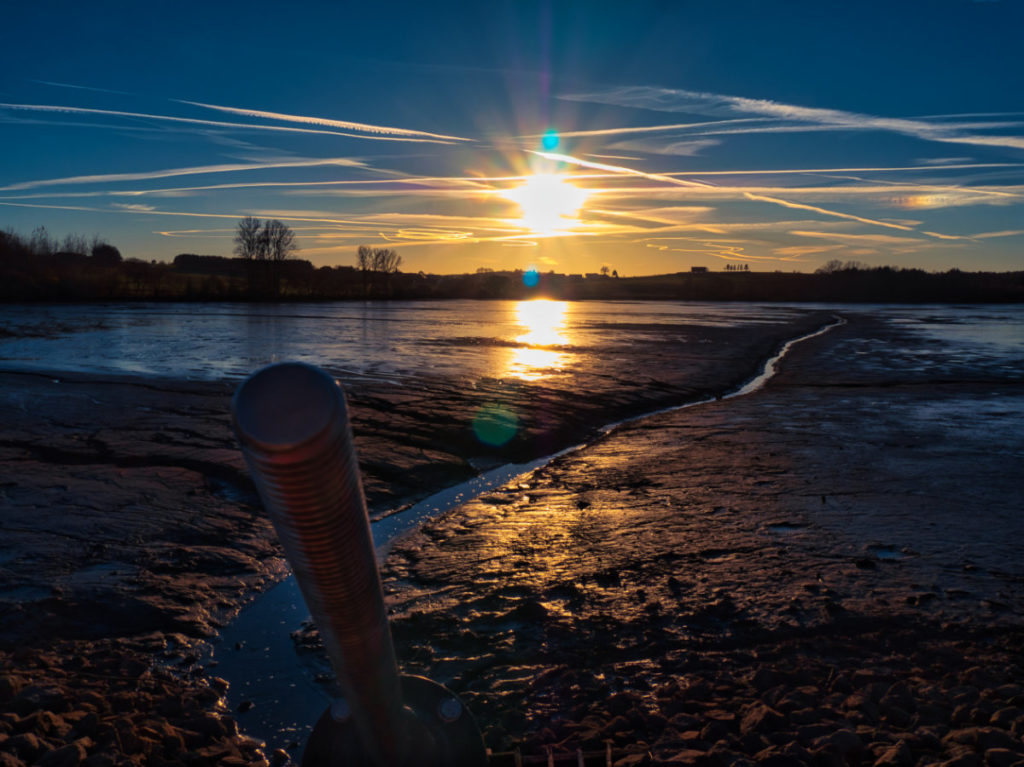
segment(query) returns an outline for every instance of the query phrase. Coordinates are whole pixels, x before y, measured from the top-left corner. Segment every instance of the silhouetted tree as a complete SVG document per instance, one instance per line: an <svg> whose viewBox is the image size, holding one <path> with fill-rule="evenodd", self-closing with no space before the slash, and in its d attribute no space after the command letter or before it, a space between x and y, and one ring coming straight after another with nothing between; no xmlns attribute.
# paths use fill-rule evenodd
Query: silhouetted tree
<svg viewBox="0 0 1024 767"><path fill-rule="evenodd" d="M91 247L91 258L95 264L103 266L115 266L121 263L123 259L119 250L114 246L107 243L97 242Z"/></svg>
<svg viewBox="0 0 1024 767"><path fill-rule="evenodd" d="M234 240L236 254L246 260L250 293L267 293L274 297L280 295L281 265L297 248L294 232L287 226L278 220L269 220L265 223L255 217L247 216L239 221Z"/></svg>
<svg viewBox="0 0 1024 767"><path fill-rule="evenodd" d="M361 273L364 296L369 291L370 274L373 269L374 262L373 259L373 250L370 246L360 245L357 250L357 267Z"/></svg>
<svg viewBox="0 0 1024 767"><path fill-rule="evenodd" d="M44 226L40 226L33 230L29 243L29 247L32 253L37 256L46 256L51 254L57 249L54 241L50 239L48 232Z"/></svg>
<svg viewBox="0 0 1024 767"><path fill-rule="evenodd" d="M264 225L262 231L266 256L269 263L270 288L272 294L275 298L280 295L281 265L297 248L294 232L287 226L278 220L269 220Z"/></svg>
<svg viewBox="0 0 1024 767"><path fill-rule="evenodd" d="M402 262L402 258L394 249L386 248L378 248L373 250L373 265L374 271L387 275L394 274L398 272Z"/></svg>
<svg viewBox="0 0 1024 767"><path fill-rule="evenodd" d="M238 224L234 241L235 245L234 252L239 256L248 260L258 260L262 246L261 239L261 229L262 225L260 220L250 216L246 216Z"/></svg>
<svg viewBox="0 0 1024 767"><path fill-rule="evenodd" d="M90 254L90 247L87 238L82 235L72 233L65 236L60 248L62 252L84 255Z"/></svg>
<svg viewBox="0 0 1024 767"><path fill-rule="evenodd" d="M357 250L357 268L362 272L364 294L374 292L373 288L383 280L385 287L390 290L391 276L398 273L403 259L394 249L386 248L373 248L362 244Z"/></svg>

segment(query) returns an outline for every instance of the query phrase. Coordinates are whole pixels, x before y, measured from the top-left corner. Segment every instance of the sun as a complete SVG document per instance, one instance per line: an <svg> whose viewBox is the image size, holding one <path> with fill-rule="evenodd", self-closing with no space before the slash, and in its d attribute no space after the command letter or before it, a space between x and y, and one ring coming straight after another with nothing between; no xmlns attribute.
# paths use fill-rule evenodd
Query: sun
<svg viewBox="0 0 1024 767"><path fill-rule="evenodd" d="M587 191L575 187L562 176L555 174L536 174L527 178L523 184L515 188L503 192L502 196L519 205L522 213L519 223L533 233L542 234L549 234L567 229L578 223L577 214L589 195Z"/></svg>

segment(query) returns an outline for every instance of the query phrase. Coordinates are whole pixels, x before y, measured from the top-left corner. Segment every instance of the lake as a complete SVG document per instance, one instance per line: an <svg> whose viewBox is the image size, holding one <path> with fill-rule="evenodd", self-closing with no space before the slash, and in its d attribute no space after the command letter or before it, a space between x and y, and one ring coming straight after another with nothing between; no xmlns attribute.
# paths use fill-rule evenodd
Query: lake
<svg viewBox="0 0 1024 767"><path fill-rule="evenodd" d="M1018 366L1024 355L1024 306L844 305L639 302L456 301L265 304L118 303L78 305L0 305L0 369L39 370L207 380L241 378L267 363L294 359L320 365L344 381L387 381L430 374L462 382L488 377L533 380L588 368L590 355L658 340L682 325L714 328L783 323L811 310L866 313L884 319L928 341L908 356L887 348L886 364L927 366L932 369L998 366Z"/></svg>

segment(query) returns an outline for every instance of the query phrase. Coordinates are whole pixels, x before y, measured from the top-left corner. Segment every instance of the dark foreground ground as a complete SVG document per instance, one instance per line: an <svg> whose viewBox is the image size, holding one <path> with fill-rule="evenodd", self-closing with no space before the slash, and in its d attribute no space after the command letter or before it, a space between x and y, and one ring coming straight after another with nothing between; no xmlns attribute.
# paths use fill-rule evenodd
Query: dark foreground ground
<svg viewBox="0 0 1024 767"><path fill-rule="evenodd" d="M519 746L527 753L601 746L610 738L626 764L1014 764L1024 761L1024 517L1021 513L1024 392L1019 371L990 368L927 368L898 353L910 342L867 317L852 316L849 324L797 347L766 391L642 420L437 520L395 546L383 572L402 669L447 683L467 700L496 751ZM199 660L195 642L284 570L271 534L254 502L226 421L227 386L79 381L4 375L0 632L0 765L249 764L286 760L288 753L265 754L222 705L223 682ZM401 431L435 439L430 423L416 427L416 392L375 392L353 397L371 500L381 509L404 504L440 480L429 467L450 465L449 481L495 455L473 455L463 436L403 450ZM688 384L666 373L664 399L720 390L750 374L752 350L762 357L788 333L776 328L754 332L706 368ZM566 392L553 391L516 450L585 432L585 419ZM493 390L442 399L440 425ZM607 414L647 406L609 384ZM387 467L418 479L396 492Z"/></svg>

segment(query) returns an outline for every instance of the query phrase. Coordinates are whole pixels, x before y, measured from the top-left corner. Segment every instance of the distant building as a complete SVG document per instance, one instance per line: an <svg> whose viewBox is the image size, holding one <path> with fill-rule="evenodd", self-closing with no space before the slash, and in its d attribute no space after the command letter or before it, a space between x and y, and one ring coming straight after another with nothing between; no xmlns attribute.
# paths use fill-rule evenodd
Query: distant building
<svg viewBox="0 0 1024 767"><path fill-rule="evenodd" d="M692 273L707 273L709 269L705 266L694 266L690 268Z"/></svg>

